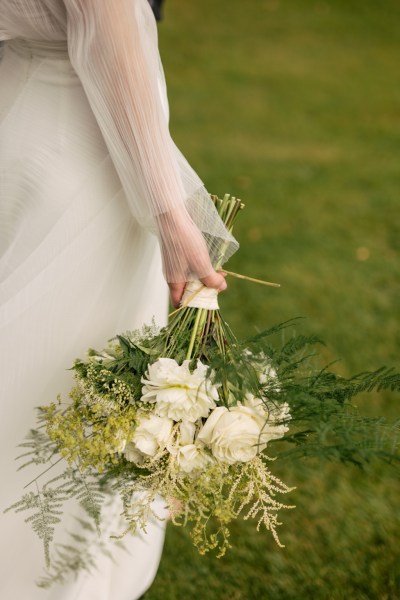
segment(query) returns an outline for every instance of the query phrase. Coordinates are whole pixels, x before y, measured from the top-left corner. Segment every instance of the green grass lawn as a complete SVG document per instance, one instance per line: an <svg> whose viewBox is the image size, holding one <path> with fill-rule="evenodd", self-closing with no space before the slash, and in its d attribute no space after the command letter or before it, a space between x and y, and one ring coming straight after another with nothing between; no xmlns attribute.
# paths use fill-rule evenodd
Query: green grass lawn
<svg viewBox="0 0 400 600"><path fill-rule="evenodd" d="M166 0L165 21L160 26L160 43L169 89L174 140L214 194L230 193L242 198L247 206L237 221L236 234L242 247L229 263L230 270L282 283L278 291L229 278L229 290L221 298L222 312L239 337L295 316L307 317L301 324L302 332L319 334L327 343L324 360L340 359L334 368L345 375L387 364L398 367L400 299L400 68L400 2L396 0L228 0L193 2ZM225 558L199 557L183 529L168 526L165 550L158 575L145 600L190 600L204 597L208 600L363 599L400 599L400 527L398 470L383 464L371 465L365 472L336 464L276 462L274 467L285 482L298 488L290 495L297 508L282 515L281 540L286 547L280 550L267 533L256 534L252 522L236 523L232 533L233 548ZM399 416L399 397L387 394L359 398L359 411L393 419Z"/></svg>

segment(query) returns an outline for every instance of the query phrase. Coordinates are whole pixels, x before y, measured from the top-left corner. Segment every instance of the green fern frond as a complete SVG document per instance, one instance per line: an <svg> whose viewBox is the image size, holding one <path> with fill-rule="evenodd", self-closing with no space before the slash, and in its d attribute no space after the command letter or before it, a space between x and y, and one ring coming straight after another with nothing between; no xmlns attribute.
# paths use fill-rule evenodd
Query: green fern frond
<svg viewBox="0 0 400 600"><path fill-rule="evenodd" d="M104 502L105 496L100 490L100 485L98 479L90 479L85 472L85 474L80 474L75 476L74 481L74 496L84 510L93 520L98 531L100 530L101 512L102 506Z"/></svg>
<svg viewBox="0 0 400 600"><path fill-rule="evenodd" d="M20 501L7 508L4 512L12 510L16 512L35 511L24 520L29 523L36 534L42 540L46 565L50 565L50 545L54 537L55 526L60 522L63 513L62 509L64 504L69 498L67 482L56 488L45 486L41 489L37 486L37 493L31 492L23 496Z"/></svg>
<svg viewBox="0 0 400 600"><path fill-rule="evenodd" d="M71 543L55 544L52 555L51 565L46 567L45 573L37 582L38 586L45 589L50 588L54 583L65 584L69 579L77 577L82 571L91 573L97 569L97 562L99 554L105 556L114 563L115 558L110 547L116 547L126 551L126 548L121 541L111 541L111 537L105 539L100 537L96 528L91 521L75 517L75 521L80 532L72 531L67 532Z"/></svg>

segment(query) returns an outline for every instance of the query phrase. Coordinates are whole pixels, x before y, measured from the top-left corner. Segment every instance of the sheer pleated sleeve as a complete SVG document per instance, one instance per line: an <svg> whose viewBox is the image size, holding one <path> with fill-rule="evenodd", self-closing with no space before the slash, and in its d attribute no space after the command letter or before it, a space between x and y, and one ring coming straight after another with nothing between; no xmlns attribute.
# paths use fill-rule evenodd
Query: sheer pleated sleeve
<svg viewBox="0 0 400 600"><path fill-rule="evenodd" d="M133 215L144 226L158 235L162 252L166 279L170 282L179 282L204 277L212 272L210 257L223 256L225 261L239 246L221 221L210 198L201 181L174 144L168 129L168 107L163 73L159 56L156 24L147 0L65 0L68 20L68 44L70 59L81 81L121 181Z"/></svg>

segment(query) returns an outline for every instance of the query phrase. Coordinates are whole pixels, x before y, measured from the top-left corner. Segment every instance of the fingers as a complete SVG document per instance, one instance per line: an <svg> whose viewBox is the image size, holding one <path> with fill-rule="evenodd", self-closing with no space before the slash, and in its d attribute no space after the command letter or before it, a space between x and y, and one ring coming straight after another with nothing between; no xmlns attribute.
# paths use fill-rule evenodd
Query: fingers
<svg viewBox="0 0 400 600"><path fill-rule="evenodd" d="M203 278L201 278L201 282L207 287L213 288L218 290L219 292L223 291L227 288L227 284L225 278L227 273L221 272L213 272L213 273ZM182 298L186 284L186 282L174 283L168 283L170 291L170 296L172 305L176 308L180 307L180 302Z"/></svg>
<svg viewBox="0 0 400 600"><path fill-rule="evenodd" d="M227 288L227 284L225 278L227 273L221 272L214 272L208 276L201 279L201 281L206 287L210 287L218 290L219 291L223 291Z"/></svg>
<svg viewBox="0 0 400 600"><path fill-rule="evenodd" d="M176 308L178 308L185 288L186 282L181 282L183 283L169 283L170 295L172 305Z"/></svg>

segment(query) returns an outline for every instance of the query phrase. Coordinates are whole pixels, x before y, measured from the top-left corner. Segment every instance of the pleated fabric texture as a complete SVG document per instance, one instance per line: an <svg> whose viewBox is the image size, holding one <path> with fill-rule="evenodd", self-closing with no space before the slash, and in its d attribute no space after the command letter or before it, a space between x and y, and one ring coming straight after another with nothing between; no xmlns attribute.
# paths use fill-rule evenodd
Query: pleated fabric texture
<svg viewBox="0 0 400 600"><path fill-rule="evenodd" d="M68 58L65 42L36 45L14 40L7 43L0 67L0 207L1 237L0 332L1 432L0 441L1 505L3 509L19 498L32 472L16 470L15 456L20 453L16 446L34 423L34 407L52 401L60 391L65 399L73 379L68 367L91 346L100 347L116 333L141 326L153 318L161 325L166 323L167 287L162 274L161 258L157 240L133 219L121 183L79 80ZM162 549L165 522L151 521L146 535L131 536L125 541L126 551L114 551L116 563L99 555L99 570L47 591L36 588L35 581L43 570L43 555L40 543L21 516L0 513L0 597L36 600L135 600L146 590L155 576ZM104 513L106 531L119 531L119 505L114 505ZM164 502L160 498L154 509L165 517ZM55 541L66 541L61 530Z"/></svg>
<svg viewBox="0 0 400 600"><path fill-rule="evenodd" d="M67 39L69 56L73 66L78 75L121 181L132 213L137 221L159 237L166 279L172 283L206 276L212 272L210 257L224 261L237 249L238 244L223 225L201 181L174 144L168 129L165 82L158 50L155 19L147 0L44 0L0 0L0 39L22 37L39 41Z"/></svg>
<svg viewBox="0 0 400 600"><path fill-rule="evenodd" d="M19 498L30 473L16 470L17 445L34 422L34 407L54 400L59 392L66 399L73 378L68 368L89 346L100 347L116 333L142 326L153 319L162 326L167 320L167 289L162 271L169 281L185 280L190 276L205 276L211 271L209 254L229 256L237 246L217 216L202 183L175 146L168 132L168 103L158 51L155 22L146 0L0 0L0 40L5 41L1 49L0 76L0 421L1 510ZM44 591L34 586L43 566L41 545L21 516L0 513L0 597L35 600L134 600L142 595L155 577L162 549L165 521L150 521L146 533L125 539L125 550L116 552L114 562L99 555L99 569L91 575L83 574L75 581ZM118 501L105 512L106 533L118 529ZM153 507L162 518L166 514L161 498Z"/></svg>
<svg viewBox="0 0 400 600"><path fill-rule="evenodd" d="M142 326L153 319L162 326L167 320L167 290L164 275L168 281L183 281L211 273L210 255L227 259L238 246L221 222L202 183L172 141L168 128L168 106L165 83L157 46L157 33L154 18L146 0L0 0L0 39L2 43L0 69L0 375L1 397L0 474L1 478L0 503L2 510L19 498L29 473L16 470L17 445L34 422L34 407L52 401L60 392L65 399L73 379L68 367L91 346L100 347L116 333ZM146 535L132 536L125 541L126 551L117 551L114 562L99 556L99 571L44 592L34 585L43 565L41 545L20 515L0 514L0 597L35 600L134 600L142 595L155 577L162 549L165 521L149 522ZM105 511L106 532L118 529L118 504ZM166 516L161 498L153 506L160 516ZM58 541L66 541L60 530Z"/></svg>

